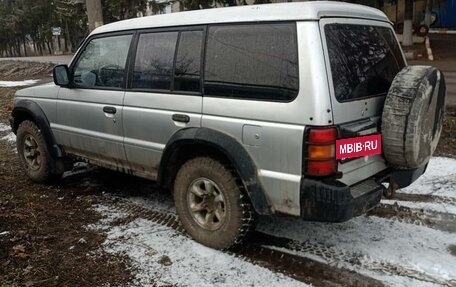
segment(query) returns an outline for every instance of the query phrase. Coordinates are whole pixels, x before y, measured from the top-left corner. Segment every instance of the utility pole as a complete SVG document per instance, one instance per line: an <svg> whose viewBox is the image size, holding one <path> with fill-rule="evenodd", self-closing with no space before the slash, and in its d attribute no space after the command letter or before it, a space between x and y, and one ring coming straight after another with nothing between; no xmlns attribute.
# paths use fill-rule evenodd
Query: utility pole
<svg viewBox="0 0 456 287"><path fill-rule="evenodd" d="M103 25L103 20L102 9L101 0L86 0L86 9L88 17L89 26L89 30L90 32L94 30L96 28Z"/></svg>
<svg viewBox="0 0 456 287"><path fill-rule="evenodd" d="M412 26L413 18L413 0L405 0L405 10L404 17L403 38L403 46L412 46L413 44Z"/></svg>

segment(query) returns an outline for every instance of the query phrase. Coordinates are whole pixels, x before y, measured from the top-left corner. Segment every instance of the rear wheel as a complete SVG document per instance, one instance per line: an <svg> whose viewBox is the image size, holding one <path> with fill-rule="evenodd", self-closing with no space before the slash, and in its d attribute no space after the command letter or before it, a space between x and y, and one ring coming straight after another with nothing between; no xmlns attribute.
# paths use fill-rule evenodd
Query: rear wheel
<svg viewBox="0 0 456 287"><path fill-rule="evenodd" d="M51 168L52 158L48 150L43 136L41 132L34 122L26 120L19 125L17 132L17 149L23 168L30 179L35 182L44 182L58 178L60 178L61 174L55 174L51 173Z"/></svg>
<svg viewBox="0 0 456 287"><path fill-rule="evenodd" d="M237 177L226 167L218 161L207 157L199 157L187 161L180 169L176 177L174 185L174 198L176 207L181 223L188 234L197 241L207 246L218 249L226 249L241 242L253 227L254 223L253 211L250 203L242 191L242 187L238 183Z"/></svg>

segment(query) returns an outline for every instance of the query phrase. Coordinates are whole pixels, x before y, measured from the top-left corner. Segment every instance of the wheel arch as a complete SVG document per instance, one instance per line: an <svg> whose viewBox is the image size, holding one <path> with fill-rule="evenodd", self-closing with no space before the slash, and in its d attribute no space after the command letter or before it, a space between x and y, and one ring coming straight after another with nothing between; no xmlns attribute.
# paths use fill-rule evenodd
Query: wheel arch
<svg viewBox="0 0 456 287"><path fill-rule="evenodd" d="M206 128L187 128L179 131L174 134L168 142L163 153L162 159L159 167L157 180L160 185L171 186L179 168L184 162L194 157L207 155L223 161L227 161L233 166L240 178L248 196L256 212L260 214L272 214L271 208L266 196L263 188L259 180L256 165L248 153L238 141L229 135L218 131Z"/></svg>
<svg viewBox="0 0 456 287"><path fill-rule="evenodd" d="M11 114L12 116L11 126L14 133L16 134L20 124L22 122L25 120L30 120L34 122L38 127L43 135L48 149L52 157L57 158L62 157L63 153L59 146L57 145L53 134L50 127L49 121L44 112L41 108L36 102L29 100L17 100Z"/></svg>

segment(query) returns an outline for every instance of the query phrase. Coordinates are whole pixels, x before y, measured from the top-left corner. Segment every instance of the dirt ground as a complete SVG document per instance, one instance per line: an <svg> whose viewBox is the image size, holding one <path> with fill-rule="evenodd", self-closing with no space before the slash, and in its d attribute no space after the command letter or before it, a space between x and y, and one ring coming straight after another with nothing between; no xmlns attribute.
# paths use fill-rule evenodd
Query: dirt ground
<svg viewBox="0 0 456 287"><path fill-rule="evenodd" d="M9 232L0 236L0 286L101 286L106 284L119 285L130 281L128 259L101 253L98 248L103 241L105 235L87 230L86 226L99 220L101 216L89 208L101 198L74 187L68 182L64 180L57 185L39 185L31 182L23 175L16 153L11 151L15 149L15 143L0 140L0 232L5 230ZM0 62L0 80L48 79L53 65L27 63ZM0 123L8 123L12 98L16 89L8 88L0 88ZM7 134L0 131L0 138Z"/></svg>
<svg viewBox="0 0 456 287"><path fill-rule="evenodd" d="M128 212L128 216L111 224L126 226L140 217L169 226L180 231L174 216L168 217L135 205L121 205L122 198L127 197L142 198L156 187L150 182L104 170L85 166L76 166L74 170L57 183L50 185L39 185L30 182L21 170L15 149L15 143L4 140L0 140L0 287L19 286L119 286L131 283L137 267L128 256L105 252L101 247L107 239L107 234L86 227L101 221L102 217L92 206L97 205L116 206ZM258 241L234 252L234 256L241 258L272 271L284 274L299 281L318 286L385 286L380 281L355 271L359 263L358 257L343 260L356 267L349 270L337 266L336 259L331 259L333 263L325 264L311 256L291 255L281 249L314 252L314 257L323 254L307 241L303 242L268 235L259 231L254 235ZM14 80L39 79L43 82L51 80L50 76L52 65L47 65L23 62L0 62L0 80ZM454 217L449 217L448 222L443 222L441 218L435 221L448 225L438 225L432 220L424 219L418 211L392 205L382 206L372 212L373 216L409 220L412 225L429 226L438 230L442 230L454 232ZM456 107L447 108L443 133L436 154L445 156L456 157ZM0 88L0 123L8 123L15 88ZM394 276L407 276L414 280L430 280L393 266L388 269ZM403 201L437 201L440 197L399 195ZM158 193L158 202L170 202L169 193ZM169 258L162 256L157 262L165 267L172 264ZM7 136L9 131L0 131L0 139ZM374 268L386 268L387 263L382 263ZM443 282L450 287L452 283L437 280L428 282ZM331 247L326 250L331 258L332 251ZM263 247L273 245L275 249ZM155 282L148 282L152 287Z"/></svg>

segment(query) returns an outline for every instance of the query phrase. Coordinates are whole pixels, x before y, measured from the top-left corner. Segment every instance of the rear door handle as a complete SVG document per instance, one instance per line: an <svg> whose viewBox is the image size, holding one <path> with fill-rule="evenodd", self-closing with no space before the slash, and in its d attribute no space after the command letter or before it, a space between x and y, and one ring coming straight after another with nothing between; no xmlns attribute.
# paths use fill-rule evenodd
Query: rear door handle
<svg viewBox="0 0 456 287"><path fill-rule="evenodd" d="M188 115L182 114L173 114L172 117L173 121L181 122L186 123L188 123L190 121L190 117Z"/></svg>
<svg viewBox="0 0 456 287"><path fill-rule="evenodd" d="M103 107L103 112L110 114L115 114L116 112L116 108L111 106L107 106Z"/></svg>

